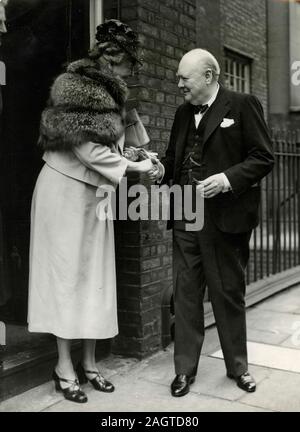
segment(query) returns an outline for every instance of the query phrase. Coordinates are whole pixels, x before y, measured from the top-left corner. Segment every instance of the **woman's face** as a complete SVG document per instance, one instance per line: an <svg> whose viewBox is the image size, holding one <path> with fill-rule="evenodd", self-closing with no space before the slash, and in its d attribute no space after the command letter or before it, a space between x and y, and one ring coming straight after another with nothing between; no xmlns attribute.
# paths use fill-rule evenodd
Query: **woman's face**
<svg viewBox="0 0 300 432"><path fill-rule="evenodd" d="M127 58L120 62L122 63L116 65L112 65L112 72L116 75L122 78L126 78L130 77L134 75L134 65L133 61Z"/></svg>

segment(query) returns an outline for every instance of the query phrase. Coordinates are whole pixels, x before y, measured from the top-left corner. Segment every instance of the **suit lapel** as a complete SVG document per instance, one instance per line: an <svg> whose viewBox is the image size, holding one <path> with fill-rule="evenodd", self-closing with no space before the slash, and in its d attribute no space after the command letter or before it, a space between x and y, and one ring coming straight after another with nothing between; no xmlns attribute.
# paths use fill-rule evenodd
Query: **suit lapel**
<svg viewBox="0 0 300 432"><path fill-rule="evenodd" d="M226 94L226 90L222 87L220 87L219 92L215 101L211 107L210 110L208 119L204 134L203 147L211 135L221 122L230 109L230 101Z"/></svg>
<svg viewBox="0 0 300 432"><path fill-rule="evenodd" d="M203 147L211 135L218 126L222 121L224 117L230 109L230 101L228 97L224 88L220 86L220 88L216 99L207 114L209 114L207 123L204 134L204 138ZM183 158L185 147L186 139L191 120L193 117L193 110L191 104L187 103L182 111L180 118L179 131L177 136L176 145L175 170L180 166Z"/></svg>
<svg viewBox="0 0 300 432"><path fill-rule="evenodd" d="M182 111L180 118L179 132L178 133L176 143L176 148L175 167L178 167L181 163L184 153L186 138L189 128L193 113L192 105L188 104L187 103L185 107Z"/></svg>

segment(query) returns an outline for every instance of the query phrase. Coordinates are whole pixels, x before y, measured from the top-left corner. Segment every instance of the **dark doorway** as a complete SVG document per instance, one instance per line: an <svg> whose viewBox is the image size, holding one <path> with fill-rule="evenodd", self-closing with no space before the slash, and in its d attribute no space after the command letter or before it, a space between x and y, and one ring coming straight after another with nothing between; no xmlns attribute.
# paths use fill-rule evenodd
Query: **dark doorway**
<svg viewBox="0 0 300 432"><path fill-rule="evenodd" d="M1 87L3 104L0 120L0 176L0 245L0 320L7 325L7 350L20 351L20 343L33 347L35 337L40 345L37 335L29 335L26 329L27 314L28 274L31 199L35 182L42 165L41 153L37 146L40 116L48 98L50 86L55 76L59 74L66 62L81 57L87 51L89 42L89 0L10 0L7 7L7 33L3 38L0 50L0 60L6 65L6 85Z"/></svg>

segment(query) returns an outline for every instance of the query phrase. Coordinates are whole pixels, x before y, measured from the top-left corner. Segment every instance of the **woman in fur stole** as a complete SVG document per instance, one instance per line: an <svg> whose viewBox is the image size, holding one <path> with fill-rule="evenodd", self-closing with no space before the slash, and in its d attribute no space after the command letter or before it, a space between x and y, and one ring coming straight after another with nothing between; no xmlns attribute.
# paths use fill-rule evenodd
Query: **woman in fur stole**
<svg viewBox="0 0 300 432"><path fill-rule="evenodd" d="M116 186L128 171L148 172L154 167L149 159L141 162L131 162L121 155L124 141L124 108L128 91L123 78L130 75L137 62L138 37L127 25L115 20L110 20L97 27L97 43L87 58L71 63L65 72L56 79L51 89L49 104L42 114L40 130L40 144L43 148L45 164L38 178L33 196L30 253L29 302L28 322L30 331L52 333L57 337L58 353L58 363L53 373L56 389L63 392L66 399L80 403L87 402L87 397L79 385L88 380L97 391L112 392L115 387L101 375L97 368L95 360L95 349L96 339L113 338L118 332L117 316L114 235L112 220L98 220L96 211L99 200L96 193L99 186L112 185ZM74 371L70 353L71 339L83 339L83 360Z"/></svg>

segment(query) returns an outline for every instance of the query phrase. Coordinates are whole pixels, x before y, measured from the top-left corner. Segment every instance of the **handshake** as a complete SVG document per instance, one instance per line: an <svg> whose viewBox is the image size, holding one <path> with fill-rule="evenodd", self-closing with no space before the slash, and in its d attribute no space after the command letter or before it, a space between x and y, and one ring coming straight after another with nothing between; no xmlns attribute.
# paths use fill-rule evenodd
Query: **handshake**
<svg viewBox="0 0 300 432"><path fill-rule="evenodd" d="M150 141L149 137L139 116L136 110L133 109L127 113L126 118L125 141L125 147L122 155L128 160L128 164L127 171L134 171L144 173L149 180L154 182L162 180L165 171L163 166L157 158L158 154L150 151L145 150L144 146L148 144Z"/></svg>
<svg viewBox="0 0 300 432"><path fill-rule="evenodd" d="M157 157L157 153L145 150L144 148L141 148L130 146L125 148L123 154L126 159L131 162L136 164L140 173L144 173L149 180L154 182L162 180L164 173L164 167L160 162Z"/></svg>

